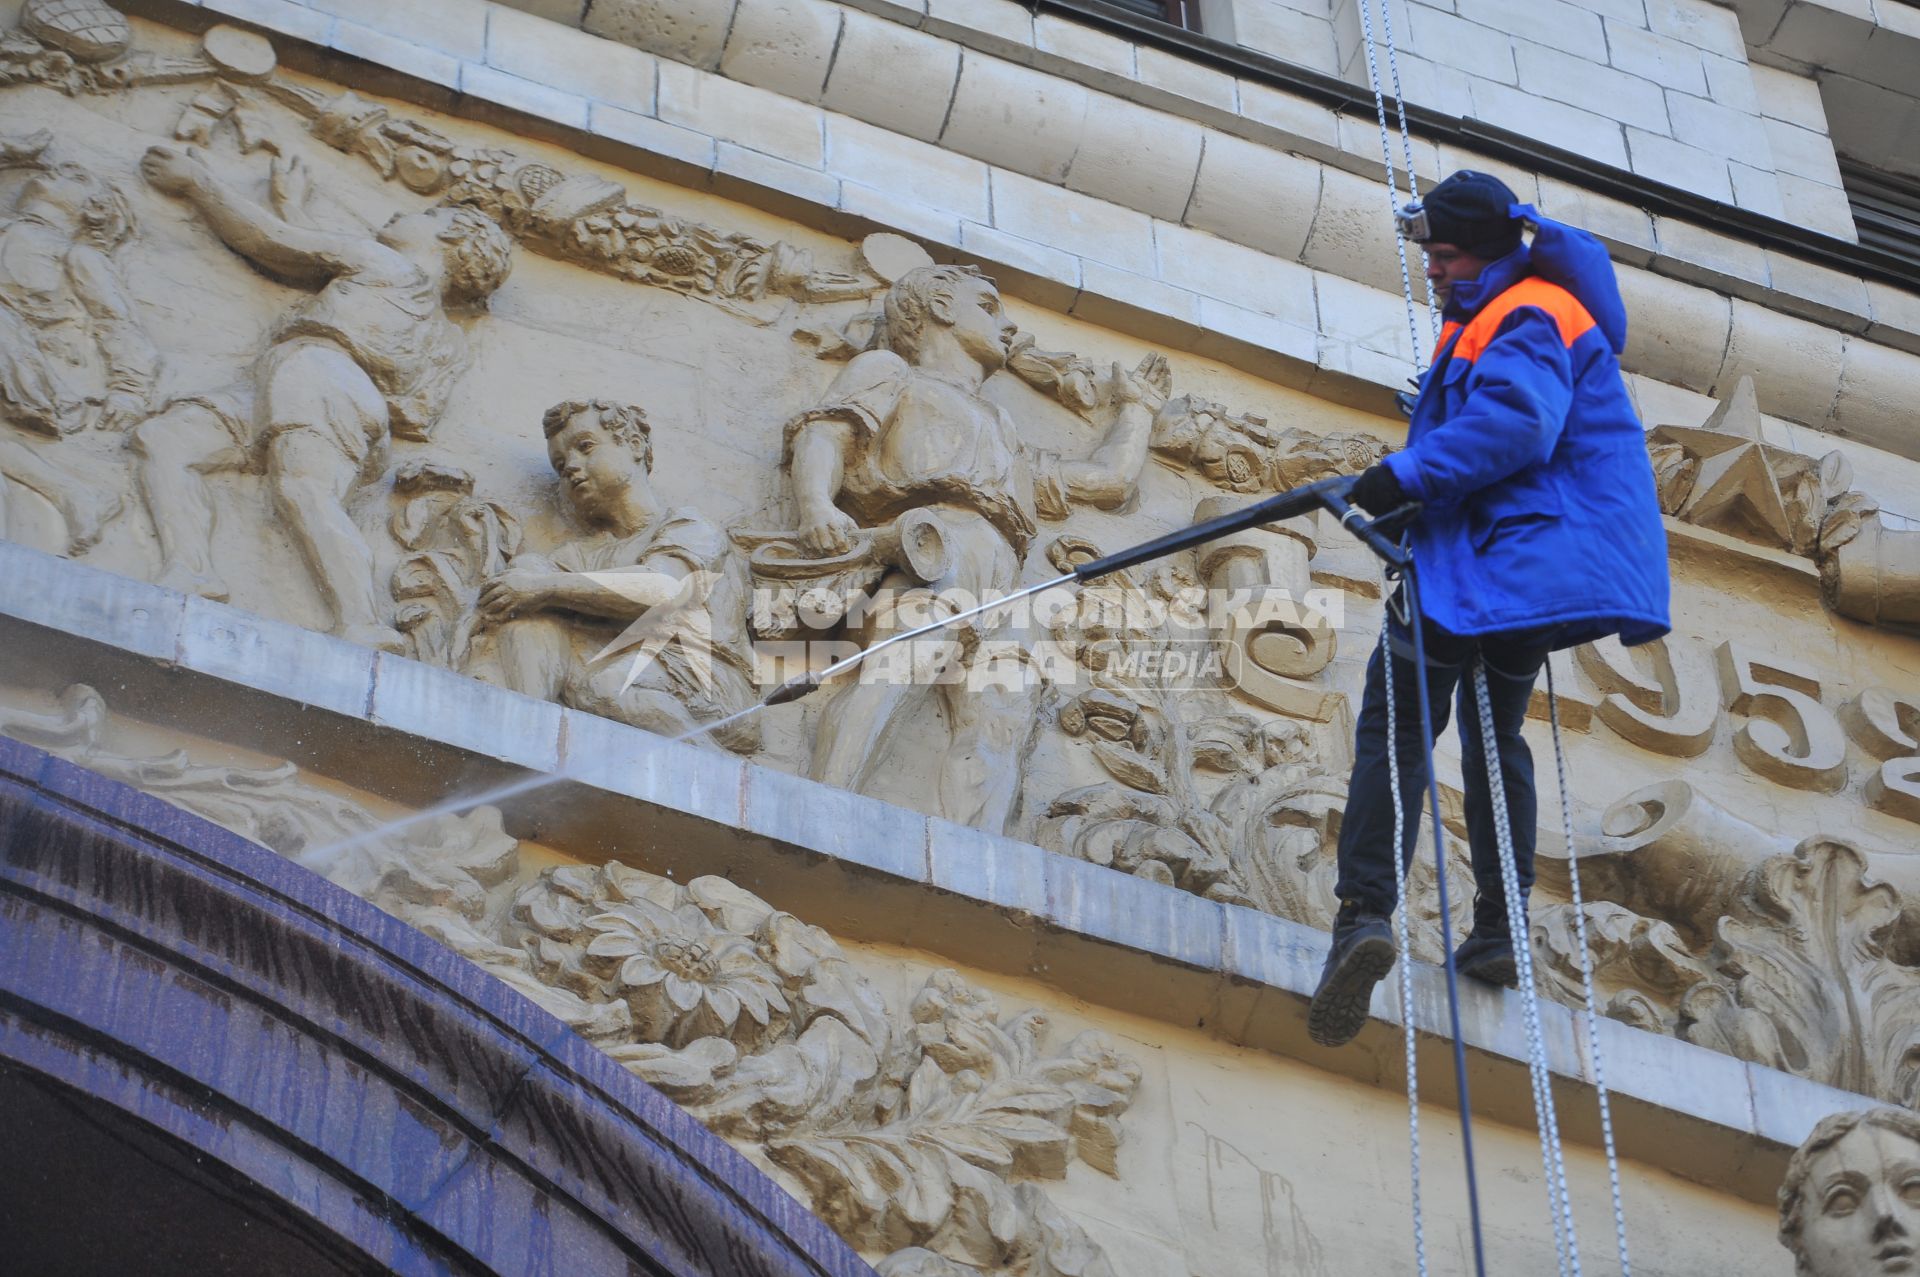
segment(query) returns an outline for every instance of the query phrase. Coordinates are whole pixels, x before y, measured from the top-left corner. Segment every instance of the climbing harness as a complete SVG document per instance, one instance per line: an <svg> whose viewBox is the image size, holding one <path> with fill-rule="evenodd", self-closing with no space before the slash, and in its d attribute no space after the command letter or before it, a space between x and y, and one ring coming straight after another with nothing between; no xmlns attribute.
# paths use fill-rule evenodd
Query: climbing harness
<svg viewBox="0 0 1920 1277"><path fill-rule="evenodd" d="M1503 774L1483 661L1476 660L1472 672L1486 772L1528 1044L1528 1060L1560 1277L1581 1277L1579 1250L1533 968L1530 920L1520 890ZM1414 650L1417 690L1429 784L1436 881L1476 1272L1484 1277L1485 1264L1471 1131L1471 1112L1458 1010L1458 975L1453 957L1446 873L1445 837L1432 754L1433 737L1415 567L1410 556L1404 565L1388 564L1388 578L1401 578ZM1410 857L1403 848L1405 822L1389 623L1383 618L1380 642L1387 706L1389 777L1394 809L1394 850L1399 901L1397 939L1402 958L1400 988L1407 1074L1413 1228L1416 1269L1422 1277L1428 1272L1421 1191L1421 1156L1416 1038L1410 953L1411 907L1406 889ZM1558 780L1589 1051L1600 1112L1621 1275L1631 1277L1617 1154L1598 1039L1597 1015L1551 659L1547 663L1548 709ZM1407 181L1408 203L1402 206L1376 50L1372 0L1358 4L1391 213L1397 227L1408 217L1422 218L1389 1L1382 0L1381 25ZM1405 233L1395 237L1413 361L1419 367L1422 350ZM1441 319L1429 292L1426 304L1430 328L1437 343Z"/></svg>

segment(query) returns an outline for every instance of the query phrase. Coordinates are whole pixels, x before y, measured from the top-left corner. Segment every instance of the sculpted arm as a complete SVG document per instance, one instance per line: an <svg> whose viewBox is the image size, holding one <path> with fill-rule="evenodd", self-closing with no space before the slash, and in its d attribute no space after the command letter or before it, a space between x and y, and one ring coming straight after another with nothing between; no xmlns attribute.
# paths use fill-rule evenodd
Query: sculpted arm
<svg viewBox="0 0 1920 1277"><path fill-rule="evenodd" d="M1107 510L1123 504L1133 493L1146 458L1156 412L1165 403L1171 376L1163 356L1149 355L1133 373L1125 373L1117 363L1112 368L1110 385L1117 413L1100 445L1086 459L1058 461L1056 469L1069 497Z"/></svg>
<svg viewBox="0 0 1920 1277"><path fill-rule="evenodd" d="M569 571L538 554L521 554L505 570L486 581L477 599L477 608L488 621L499 622L530 611L562 610L620 621L630 621L675 596L684 575L678 560L665 566L652 559L643 564L601 571Z"/></svg>
<svg viewBox="0 0 1920 1277"><path fill-rule="evenodd" d="M645 563L626 568L574 573L560 572L553 575L547 606L618 621L632 621L650 609L673 599L680 590L687 568L676 560L669 565L652 559Z"/></svg>
<svg viewBox="0 0 1920 1277"><path fill-rule="evenodd" d="M68 273L77 294L92 319L100 348L108 366L108 405L105 426L118 429L130 426L147 412L159 365L159 353L135 317L108 257L98 249L81 244L68 255Z"/></svg>
<svg viewBox="0 0 1920 1277"><path fill-rule="evenodd" d="M236 252L268 270L297 277L322 278L349 271L403 279L410 270L405 258L369 237L353 236L293 225L243 195L219 178L193 153L166 146L151 147L141 162L142 173L158 191L190 201L218 236Z"/></svg>
<svg viewBox="0 0 1920 1277"><path fill-rule="evenodd" d="M843 553L850 547L850 535L858 525L834 504L844 481L846 458L853 444L853 428L847 421L825 416L804 422L794 433L789 450L789 479L798 511L800 539L806 549L822 556Z"/></svg>
<svg viewBox="0 0 1920 1277"><path fill-rule="evenodd" d="M872 350L856 356L838 378L822 404L787 423L785 464L798 521L798 541L809 554L825 558L850 551L859 522L836 505L845 485L849 467L858 463L862 450L887 431L912 375L902 357L889 350Z"/></svg>

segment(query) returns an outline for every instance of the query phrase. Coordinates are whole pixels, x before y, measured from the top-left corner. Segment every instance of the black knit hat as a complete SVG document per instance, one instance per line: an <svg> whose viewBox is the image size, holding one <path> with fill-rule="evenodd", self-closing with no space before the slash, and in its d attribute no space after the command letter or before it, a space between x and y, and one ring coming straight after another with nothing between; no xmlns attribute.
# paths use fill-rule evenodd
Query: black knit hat
<svg viewBox="0 0 1920 1277"><path fill-rule="evenodd" d="M1417 237L1420 243L1437 242L1452 244L1473 255L1490 260L1502 257L1519 247L1523 223L1510 215L1509 207L1518 202L1515 193L1500 179L1482 172L1463 170L1453 173L1425 194L1419 205L1425 213L1426 235Z"/></svg>

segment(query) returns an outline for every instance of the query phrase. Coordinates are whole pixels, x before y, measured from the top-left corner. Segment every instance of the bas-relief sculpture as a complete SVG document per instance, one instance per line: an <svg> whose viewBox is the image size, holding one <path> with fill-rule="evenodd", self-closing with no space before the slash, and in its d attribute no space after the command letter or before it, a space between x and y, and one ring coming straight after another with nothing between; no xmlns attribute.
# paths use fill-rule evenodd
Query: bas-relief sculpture
<svg viewBox="0 0 1920 1277"><path fill-rule="evenodd" d="M1852 469L1838 450L1816 459L1764 442L1756 394L1750 377L1742 377L1734 391L1699 428L1659 425L1648 435L1663 511L1681 520L1810 557L1855 531L1860 520L1874 513L1878 504L1851 488Z"/></svg>
<svg viewBox="0 0 1920 1277"><path fill-rule="evenodd" d="M1920 1272L1920 1117L1910 1111L1884 1108L1834 1114L1820 1121L1794 1154L1778 1194L1780 1243L1793 1253L1797 1277L1867 1277Z"/></svg>
<svg viewBox="0 0 1920 1277"><path fill-rule="evenodd" d="M129 145L118 185L26 138L6 153L40 184L18 186L0 241L35 244L29 268L0 253L0 349L9 406L39 385L76 433L10 415L0 434L0 476L60 508L71 553L82 553L119 499L122 523L143 513L130 480L70 479L67 452L94 435L125 446L165 553L153 575L206 595L227 592L211 558L209 487L233 482L257 528L294 531L327 624L355 638L664 733L715 720L750 699L745 582L1004 586L1096 554L1082 510L1153 511L1143 533L1216 512L1225 501L1367 466L1385 451L1378 438L1284 427L1176 389L1164 360L1109 371L1012 328L989 281L932 261L899 236L871 236L836 270L802 249L708 226L632 200L620 184L490 145L471 145L352 93L287 77L263 38L216 26L191 54L136 51L125 21L73 25L83 5L45 1L0 46L0 81L73 95L161 93L178 145ZM1145 658L1180 641L1174 630L1075 634L1082 673L1071 686L952 692L852 685L732 729L716 743L857 788L914 739L941 759L918 801L932 810L1198 893L1326 926L1346 733L1337 634L1309 614L1216 635L1231 676L1176 686ZM1814 839L1800 869L1758 870L1793 850L1731 828L1698 842L1718 855L1687 900L1589 892L1588 921L1606 1000L1619 1018L1890 1098L1912 1086L1895 1026L1914 985L1904 921L1886 929L1840 838ZM846 365L813 407L725 423L731 439L761 439L765 471L740 476L734 507L764 493L769 513L731 521L706 492L664 501L648 473L654 453L692 445L699 427L582 385L554 384L545 428L448 411L496 323L477 308L505 274L509 244L685 303L788 344L791 360L750 366L770 386L818 358ZM1798 661L1678 636L1646 656L1584 648L1571 729L1610 734L1653 756L1711 760L1718 741L1745 771L1794 792L1850 793L1887 816L1920 821L1920 710L1888 686L1840 687ZM1740 392L1702 429L1656 431L1649 445L1673 517L1820 563L1836 609L1888 625L1912 621L1918 535L1886 526L1833 457L1815 461L1764 444L1750 392ZM119 283L144 246L115 211L188 209L201 261L250 262L262 294L285 299L279 323L227 378L168 386L137 301ZM1381 588L1370 566L1348 567L1314 527L1267 528L1115 584L1164 600L1191 586L1247 591L1257 600L1331 587L1362 608ZM1875 1038L1869 1062L1804 1049L1858 972L1794 936L1822 891L1851 902L1832 939L1859 924L1881 1010L1845 1011L1847 1030ZM1546 873L1534 923L1549 992L1576 999L1570 904ZM471 458L487 431L543 448L555 478L533 502ZM364 171L398 218L369 232L312 178L325 159L337 187ZM1416 954L1438 956L1431 873L1422 860L1413 884ZM1751 949L1778 932L1785 956L1768 968L1741 966L1721 921ZM951 654L970 670L1013 633L988 624ZM761 748L775 727L799 748L777 757ZM895 621L883 614L852 637L872 643ZM270 597L298 596L309 582L285 580ZM911 713L916 696L937 701L941 715Z"/></svg>
<svg viewBox="0 0 1920 1277"><path fill-rule="evenodd" d="M545 555L521 553L484 581L475 601L476 633L462 668L514 690L606 716L668 736L681 736L700 723L720 721L754 703L754 671L747 633L748 581L723 532L694 507L668 508L649 480L652 461L650 426L638 407L596 400L562 402L545 413L548 456L576 515L594 531ZM750 719L718 729L715 738L730 749L751 753L760 744L759 724ZM640 669L632 667L642 648L647 659Z"/></svg>
<svg viewBox="0 0 1920 1277"><path fill-rule="evenodd" d="M859 637L868 646L910 627L902 614L935 612L908 591L957 592L978 601L1016 587L1040 517L1063 519L1075 501L1114 508L1131 498L1170 379L1163 360L1151 359L1134 373L1111 370L1113 421L1102 444L1085 460L1070 460L1026 447L1010 414L979 392L984 381L1007 365L1016 329L991 281L966 268L926 266L907 272L885 294L883 343L851 360L824 401L787 425L786 464L801 548L824 558L846 554L858 530L879 527L909 512L935 519L948 570L933 579L920 578L905 561L879 579L877 590L901 595L900 603L873 608ZM845 788L861 788L881 759L884 735L932 689L939 691L953 734L938 781L941 815L998 832L1016 801L1024 742L1034 719L1021 677L951 678L940 667L960 655L945 644L918 657L912 681L857 681L836 693L817 724L812 766L814 778ZM990 614L944 636L953 644L986 655L1010 652L1004 625Z"/></svg>
<svg viewBox="0 0 1920 1277"><path fill-rule="evenodd" d="M293 858L449 945L550 1011L755 1159L890 1275L988 1273L1008 1277L1112 1277L1100 1243L1053 1203L1044 1188L1076 1163L1119 1177L1123 1119L1141 1079L1140 1067L1098 1032L1054 1042L1040 1011L1004 1013L993 998L950 971L936 971L906 1006L893 1006L829 936L720 877L678 883L620 862L531 869L491 807L451 816L333 854L327 845L381 823L355 802L305 781L291 763L267 768L198 763L184 751L148 757L119 743L106 702L91 687L72 686L52 713L0 707L0 730L161 796Z"/></svg>
<svg viewBox="0 0 1920 1277"><path fill-rule="evenodd" d="M1751 378L1744 377L1701 427L1657 426L1647 436L1664 512L1679 520L1817 561L1825 606L1842 616L1874 625L1911 631L1920 626L1920 533L1887 525L1874 498L1852 488L1852 467L1837 449L1817 458L1764 442L1761 418Z"/></svg>
<svg viewBox="0 0 1920 1277"><path fill-rule="evenodd" d="M56 440L91 427L121 433L148 414L160 356L126 298L114 258L135 230L132 211L121 192L83 167L54 159L51 133L41 131L25 137L0 137L0 168L26 173L0 226L0 413L9 428L0 437L0 534L7 530L7 483L17 484L50 502L65 522L67 553L81 553L97 541L107 520L120 510L121 496L62 463Z"/></svg>
<svg viewBox="0 0 1920 1277"><path fill-rule="evenodd" d="M264 271L314 285L317 293L287 316L246 381L180 400L136 429L141 489L162 547L163 585L221 600L229 593L210 563L214 520L201 475L220 468L261 468L277 514L294 533L342 638L399 652L404 643L375 597L373 555L343 506L391 431L409 438L427 440L467 362L466 337L447 312L482 307L511 269L510 241L491 219L457 206L397 215L375 236L345 235L304 225L305 183L298 163L274 164L271 212L220 179L191 151L156 145L142 160L142 172L156 190L189 203L226 245Z"/></svg>

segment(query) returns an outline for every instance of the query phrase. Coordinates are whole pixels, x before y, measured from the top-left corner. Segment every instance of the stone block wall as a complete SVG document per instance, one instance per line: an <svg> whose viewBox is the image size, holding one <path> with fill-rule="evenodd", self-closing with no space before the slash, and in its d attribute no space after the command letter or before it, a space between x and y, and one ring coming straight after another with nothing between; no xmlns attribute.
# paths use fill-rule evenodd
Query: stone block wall
<svg viewBox="0 0 1920 1277"><path fill-rule="evenodd" d="M555 3L139 0L127 48L90 70L18 53L8 106L48 135L46 166L126 202L125 242L55 244L125 293L125 306L58 330L14 301L6 354L37 369L75 328L102 349L152 414L126 439L106 417L0 450L14 519L0 561L0 727L59 745L335 874L533 998L745 1147L894 1277L1012 1277L1007 1239L1119 1277L1342 1270L1374 1255L1399 1176L1370 1146L1401 1135L1396 1019L1434 1041L1448 1031L1436 972L1411 965L1354 1051L1309 1054L1300 1015L1332 916L1331 842L1360 667L1380 625L1382 581L1332 521L1244 548L1266 587L1336 591L1354 632L1310 670L1253 665L1246 685L1169 688L1146 666L1103 663L1097 687L1065 668L976 755L938 709L886 725L886 757L840 768L825 695L776 708L715 750L660 740L710 704L671 682L618 701L575 659L600 645L558 563L610 574L658 555L773 573L793 566L788 422L831 419L849 373L895 362L1049 465L1080 463L1019 567L1024 579L1316 474L1361 469L1399 437L1387 396L1418 362L1425 317L1406 315L1368 111L1001 0L602 0ZM1822 1116L1870 1097L1911 1105L1920 972L1903 918L1920 918L1911 637L1853 624L1920 625L1920 449L1909 406L1920 368L1920 298L1706 218L1645 210L1517 165L1500 169L1543 208L1606 234L1635 320L1626 362L1674 547L1675 635L1642 657L1594 646L1560 663L1573 793L1545 811L1534 941L1551 960L1543 1034L1555 1090L1586 1098L1606 1054L1638 1238L1674 1272L1766 1269L1784 1152ZM279 338L314 302L231 227L236 191L355 241L398 209L452 222L493 302L431 331L447 386L431 439L399 433L339 506L351 535L319 550L286 535L313 489L285 464L215 477L189 509L163 479L244 463L226 447L262 370L317 356ZM977 384L944 382L885 315L933 260L980 265L1005 288L951 281L1014 328ZM1528 1177L1518 999L1476 989L1462 1014L1490 1171L1504 1184ZM841 1145L925 1147L947 1112L968 1141L999 1120L988 1101L1047 1080L1098 1083L1080 1107L1041 1097L1040 1156L915 1157L912 1176L825 1165ZM737 958L695 1008L658 1002L654 942L677 962L709 944ZM1510 1190L1493 1218L1498 1272L1544 1265L1547 1231ZM1589 1055L1574 970L1573 916L1592 918L1605 1008ZM810 1050L858 1102L760 1092ZM1591 1118L1566 1126L1587 1219L1605 1209ZM45 190L15 188L11 229L29 243L65 226ZM1817 114L1787 94L1772 124L1818 177ZM1435 1203L1436 1273L1466 1272L1457 1202ZM1444 130L1416 152L1421 174L1491 164ZM409 807L424 838L351 857L387 811ZM1444 952L1438 902L1416 903L1411 958ZM429 807L456 791L505 805L446 827ZM990 792L947 763L983 757L1015 783ZM1576 850L1597 876L1580 916L1563 874ZM374 623L355 623L338 583L374 586ZM327 375L350 393L375 374L353 355ZM1519 95L1534 62L1517 39L1505 46ZM1457 795L1461 760L1444 746L1437 771Z"/></svg>
<svg viewBox="0 0 1920 1277"><path fill-rule="evenodd" d="M1855 238L1815 80L1798 71L1751 64L1737 13L1710 0L1364 0L1313 0L1233 0L1229 22L1216 21L1207 33L1361 84L1370 83L1363 16L1374 25L1375 62L1383 87L1392 88L1384 41L1390 23L1404 95L1410 102L1515 131L1675 187L1851 240Z"/></svg>

